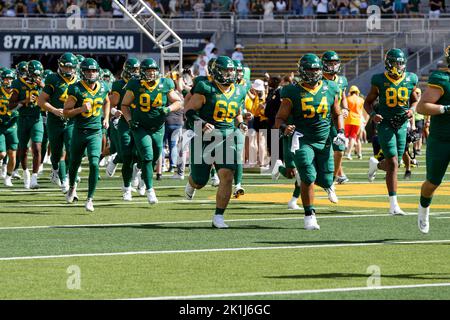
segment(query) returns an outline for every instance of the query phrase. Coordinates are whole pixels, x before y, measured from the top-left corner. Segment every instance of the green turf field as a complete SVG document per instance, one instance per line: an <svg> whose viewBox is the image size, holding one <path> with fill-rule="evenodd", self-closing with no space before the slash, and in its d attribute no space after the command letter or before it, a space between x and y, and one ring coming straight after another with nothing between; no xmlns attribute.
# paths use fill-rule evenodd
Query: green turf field
<svg viewBox="0 0 450 320"><path fill-rule="evenodd" d="M170 180L167 172L162 181L155 181L156 191L160 204L149 206L146 199L133 193L134 199L132 203L122 202L120 168L114 178L106 178L103 167L95 202L95 213L87 213L84 209L87 184L87 170L85 164L78 193L82 201L74 205L66 205L64 195L49 181L49 165L40 178L41 187L39 191L23 190L21 182L15 181L16 187L8 190L0 185L0 299L127 299L131 298L244 299L450 299L450 185L445 182L433 200L430 233L424 236L418 231L416 211L420 186L425 174L424 156L418 157L421 166L414 168L411 181L403 181L404 168L400 170L399 203L408 216L392 217L387 214L389 205L382 171L371 185L366 182L369 147L366 145L364 160L344 160L344 170L352 182L337 186L338 206L329 202L324 191L317 189L317 215L321 231L307 231L303 229L303 211L287 211L287 202L291 196L293 181L282 178L274 183L269 174L244 174L245 197L232 200L225 216L230 230L211 229L211 219L215 206L215 188L208 186L197 192L194 201L184 201L184 181Z"/></svg>

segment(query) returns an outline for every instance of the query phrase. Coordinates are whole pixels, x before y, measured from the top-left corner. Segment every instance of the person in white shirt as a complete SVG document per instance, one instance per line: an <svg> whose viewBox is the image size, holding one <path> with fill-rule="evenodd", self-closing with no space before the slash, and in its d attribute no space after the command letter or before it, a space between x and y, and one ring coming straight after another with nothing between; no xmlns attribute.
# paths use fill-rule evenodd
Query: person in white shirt
<svg viewBox="0 0 450 320"><path fill-rule="evenodd" d="M211 43L211 39L207 37L208 38L204 38L204 39L206 43L206 44L203 51L205 52L206 56L209 56L214 48L215 48L215 45L212 41Z"/></svg>
<svg viewBox="0 0 450 320"><path fill-rule="evenodd" d="M326 18L326 16L328 13L328 0L313 0L313 4L317 6L317 7L316 11L318 18Z"/></svg>
<svg viewBox="0 0 450 320"><path fill-rule="evenodd" d="M242 62L244 60L244 56L242 52L241 51L244 47L242 45L238 44L235 46L235 50L232 55L232 60L238 60Z"/></svg>
<svg viewBox="0 0 450 320"><path fill-rule="evenodd" d="M274 3L270 0L265 0L263 5L264 11L264 19L267 20L272 20L274 19L273 15Z"/></svg>
<svg viewBox="0 0 450 320"><path fill-rule="evenodd" d="M287 4L285 0L277 0L276 5L276 10L278 13L282 13L286 11Z"/></svg>

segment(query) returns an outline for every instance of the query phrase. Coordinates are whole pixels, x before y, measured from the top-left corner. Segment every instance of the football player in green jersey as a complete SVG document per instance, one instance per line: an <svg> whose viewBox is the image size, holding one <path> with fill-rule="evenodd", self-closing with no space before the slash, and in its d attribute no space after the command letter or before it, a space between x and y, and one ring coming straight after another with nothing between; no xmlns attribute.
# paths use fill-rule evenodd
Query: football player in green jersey
<svg viewBox="0 0 450 320"><path fill-rule="evenodd" d="M368 176L370 183L374 180L377 169L386 170L386 181L390 203L389 213L392 215L404 215L397 201L397 173L399 165L399 159L401 159L405 151L407 132L407 120L413 116L415 107L418 101L415 90L418 80L417 75L406 71L406 57L402 50L394 48L389 50L385 56L385 64L386 72L373 75L371 81L372 85L369 93L364 102L364 107L366 111L377 125L378 139L385 158L384 160L378 161L372 156L369 161L369 171ZM378 97L379 103L377 111L374 111L373 104Z"/></svg>
<svg viewBox="0 0 450 320"><path fill-rule="evenodd" d="M429 233L429 217L430 207L434 193L441 183L450 162L450 69L433 71L428 80L428 85L417 106L417 112L424 115L431 116L430 131L427 139L426 162L426 179L422 185L418 213L418 224L419 230L423 233ZM450 68L450 45L445 50L446 63Z"/></svg>
<svg viewBox="0 0 450 320"><path fill-rule="evenodd" d="M191 98L185 106L187 121L194 124L195 137L191 143L191 173L185 189L186 198L189 200L193 198L196 189L202 188L208 181L212 164L214 161L220 180L216 196L216 209L212 224L216 228L228 228L224 221L223 214L229 202L232 191L232 182L237 163L241 161L237 154L237 139L235 133L236 127L246 133L247 127L243 121L242 110L246 92L241 86L235 85L236 77L236 70L233 62L229 57L219 56L212 66L212 75L213 81L201 81L194 88L194 92ZM210 132L215 137L211 143ZM204 139L202 131L206 134Z"/></svg>
<svg viewBox="0 0 450 320"><path fill-rule="evenodd" d="M339 75L341 71L341 61L338 55L335 51L327 51L322 55L323 71L323 75L325 79L336 82L340 90L339 97L339 104L341 108L344 119L348 116L348 108L346 91L348 86L348 82L345 76ZM342 160L345 149L345 145L338 146L333 143L334 159L334 179L339 185L349 181L348 177L344 173L342 167ZM330 139L332 140L337 134L337 130L335 126L331 126L331 132Z"/></svg>
<svg viewBox="0 0 450 320"><path fill-rule="evenodd" d="M28 62L26 61L22 61L17 64L16 69L17 78L19 79L20 78L26 79L26 78L28 74Z"/></svg>
<svg viewBox="0 0 450 320"><path fill-rule="evenodd" d="M279 128L283 134L288 136L292 135L291 151L294 152L294 161L301 179L301 184L300 188L302 201L305 212L304 225L306 230L316 230L320 229L315 216L314 201L314 183L325 189L338 202L332 186L334 168L330 138L330 128L334 122L338 130L337 136L333 139L333 143L340 145L345 144L344 125L339 104L339 88L334 81L323 79L321 60L315 54L306 54L299 60L299 67L300 83L290 84L282 88L281 95L281 105L276 117L275 128ZM288 119L292 115L292 124L288 124Z"/></svg>
<svg viewBox="0 0 450 320"><path fill-rule="evenodd" d="M30 60L27 65L27 78L19 78L14 81L12 85L13 89L13 93L10 99L9 108L11 110L18 109L19 114L18 125L18 136L19 140L18 157L21 163L24 174L24 187L27 189L38 189L39 185L37 179L39 169L41 162L41 148L44 132L44 126L40 108L37 103L37 99L44 85L42 76L44 69L41 63L35 60ZM30 174L27 167L28 144L31 138L32 145L33 163L33 172L30 179Z"/></svg>
<svg viewBox="0 0 450 320"><path fill-rule="evenodd" d="M99 78L100 68L96 60L87 57L80 65L81 73L81 80L69 86L63 113L66 118L74 118L73 138L70 145L69 188L66 197L67 202L71 203L77 198L76 189L76 181L78 169L81 163L84 152L87 148L87 152L89 163L89 176L87 200L85 205L85 209L90 212L94 211L93 199L99 175L99 161L101 153L102 137L102 128L108 128L109 122L110 104L108 94L108 89L105 85Z"/></svg>
<svg viewBox="0 0 450 320"><path fill-rule="evenodd" d="M70 142L72 138L74 123L73 119L69 120L63 115L64 104L67 99L68 91L68 87L77 81L76 70L78 61L74 54L70 53L64 53L58 60L58 68L57 73L53 73L48 76L45 81L45 86L38 99L38 103L40 107L48 112L47 127L49 134L49 140L51 151L51 157L52 171L51 178L52 182L60 186L63 193L67 193L69 186L67 178L67 165L69 162ZM66 153L64 155L64 146Z"/></svg>
<svg viewBox="0 0 450 320"><path fill-rule="evenodd" d="M4 181L4 185L8 187L12 187L12 173L14 169L16 160L16 152L18 144L17 129L17 111L12 111L8 110L9 100L12 94L12 83L16 76L14 70L4 68L0 75L1 82L0 87L0 160L4 159L7 155L9 160L7 166Z"/></svg>
<svg viewBox="0 0 450 320"><path fill-rule="evenodd" d="M172 79L160 77L159 67L154 59L149 58L143 60L140 65L140 79L133 79L129 80L125 87L126 92L121 104L121 108L124 118L129 124L140 159L142 162L142 178L145 184L148 202L153 205L158 202L153 186L153 169L161 155L163 144L165 119L170 112L175 112L182 108L181 100L178 95L174 92L175 85Z"/></svg>
<svg viewBox="0 0 450 320"><path fill-rule="evenodd" d="M107 170L107 174L111 177L114 173L116 168L115 163L116 158L119 156L122 160L123 200L128 201L132 201L131 185L133 170L133 150L135 145L132 133L128 124L124 118L121 109L122 100L126 93L125 86L132 79L139 79L140 75L140 61L135 58L128 58L124 63L120 81L116 80L112 85L112 90L110 96L111 108L111 112L114 124L111 130L111 141L117 144L118 155L111 163L108 163Z"/></svg>

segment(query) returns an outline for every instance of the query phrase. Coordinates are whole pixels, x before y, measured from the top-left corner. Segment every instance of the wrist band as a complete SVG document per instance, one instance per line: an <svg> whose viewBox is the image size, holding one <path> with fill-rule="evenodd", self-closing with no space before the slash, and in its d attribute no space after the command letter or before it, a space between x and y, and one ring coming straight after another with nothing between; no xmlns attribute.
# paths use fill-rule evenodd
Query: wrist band
<svg viewBox="0 0 450 320"><path fill-rule="evenodd" d="M112 113L110 114L114 116L118 110L116 109L118 108L112 108L110 112Z"/></svg>
<svg viewBox="0 0 450 320"><path fill-rule="evenodd" d="M370 114L370 117L372 117L376 115L377 113L374 111L373 110Z"/></svg>

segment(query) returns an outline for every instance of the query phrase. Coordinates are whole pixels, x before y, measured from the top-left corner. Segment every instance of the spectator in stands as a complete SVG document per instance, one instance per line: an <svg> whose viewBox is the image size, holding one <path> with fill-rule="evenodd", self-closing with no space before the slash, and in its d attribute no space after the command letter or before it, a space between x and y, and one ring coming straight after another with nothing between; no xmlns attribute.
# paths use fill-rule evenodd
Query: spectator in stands
<svg viewBox="0 0 450 320"><path fill-rule="evenodd" d="M190 0L181 0L181 13L182 13L184 18L188 18L191 17L191 4Z"/></svg>
<svg viewBox="0 0 450 320"><path fill-rule="evenodd" d="M90 18L96 17L97 13L97 2L94 0L87 0L86 3L87 13L87 17Z"/></svg>
<svg viewBox="0 0 450 320"><path fill-rule="evenodd" d="M303 16L307 18L312 18L314 15L314 7L313 0L303 0Z"/></svg>
<svg viewBox="0 0 450 320"><path fill-rule="evenodd" d="M66 13L66 7L63 0L57 0L59 1L55 1L53 8L53 13L58 14L62 14Z"/></svg>
<svg viewBox="0 0 450 320"><path fill-rule="evenodd" d="M410 16L414 18L419 16L419 12L420 0L409 0L408 3L408 9Z"/></svg>
<svg viewBox="0 0 450 320"><path fill-rule="evenodd" d="M42 0L38 0L36 4L35 12L39 17L43 17L47 15L48 10L46 5L46 1Z"/></svg>
<svg viewBox="0 0 450 320"><path fill-rule="evenodd" d="M214 48L211 52L209 56L208 55L208 60L212 59L212 58L216 59L218 56L218 48Z"/></svg>
<svg viewBox="0 0 450 320"><path fill-rule="evenodd" d="M338 0L337 5L337 12L340 18L345 17L349 15L349 0Z"/></svg>
<svg viewBox="0 0 450 320"><path fill-rule="evenodd" d="M408 7L409 0L401 0L401 13L403 14L407 14L409 12Z"/></svg>
<svg viewBox="0 0 450 320"><path fill-rule="evenodd" d="M229 14L232 9L233 9L231 0L217 0L212 3L216 3L216 11L223 13L227 13L227 15ZM221 17L220 15L219 17Z"/></svg>
<svg viewBox="0 0 450 320"><path fill-rule="evenodd" d="M275 124L275 120L276 116L281 104L280 92L281 90L281 78L278 76L270 76L268 82L268 93L266 101L265 115L268 119L268 130L267 143L269 154L272 154L271 146L272 138L272 134L271 130ZM279 150L279 156L282 155L281 148Z"/></svg>
<svg viewBox="0 0 450 320"><path fill-rule="evenodd" d="M297 16L302 14L302 0L291 0L290 2L292 6L292 13Z"/></svg>
<svg viewBox="0 0 450 320"><path fill-rule="evenodd" d="M360 14L360 6L361 4L359 0L350 0L350 6L349 4L350 11L350 15L352 16L356 16Z"/></svg>
<svg viewBox="0 0 450 320"><path fill-rule="evenodd" d="M366 0L361 0L360 3L360 14L365 15L367 12L368 4Z"/></svg>
<svg viewBox="0 0 450 320"><path fill-rule="evenodd" d="M274 3L270 0L264 0L264 4L263 5L264 9L264 13L263 18L266 20L273 20L274 16L273 17Z"/></svg>
<svg viewBox="0 0 450 320"><path fill-rule="evenodd" d="M123 18L124 15L122 11L117 5L114 1L112 5L113 11L113 18Z"/></svg>
<svg viewBox="0 0 450 320"><path fill-rule="evenodd" d="M198 56L196 61L195 61L193 66L194 68L194 74L197 76L207 76L207 65L208 59L204 51L201 51Z"/></svg>
<svg viewBox="0 0 450 320"><path fill-rule="evenodd" d="M176 0L170 0L169 3L169 17L172 18L177 16L178 14L177 10L178 6L178 1Z"/></svg>
<svg viewBox="0 0 450 320"><path fill-rule="evenodd" d="M382 17L388 18L392 18L393 12L394 14L393 8L393 4L391 0L383 0L381 8L381 13Z"/></svg>
<svg viewBox="0 0 450 320"><path fill-rule="evenodd" d="M352 161L352 154L353 148L358 139L358 134L360 130L361 124L361 119L363 115L364 109L364 99L359 96L360 91L357 86L351 86L349 90L349 94L347 98L349 113L348 117L345 120L345 134L349 141L347 152L347 159ZM358 158L361 159L362 155L360 149L358 153Z"/></svg>
<svg viewBox="0 0 450 320"><path fill-rule="evenodd" d="M16 0L15 5L15 12L17 17L22 17L27 16L27 6L25 2L25 0Z"/></svg>
<svg viewBox="0 0 450 320"><path fill-rule="evenodd" d="M241 44L237 44L235 47L235 51L233 53L231 58L234 60L238 60L241 61L242 64L244 60L244 56L242 52L240 51L244 48Z"/></svg>
<svg viewBox="0 0 450 320"><path fill-rule="evenodd" d="M319 19L323 19L327 18L328 12L328 0L313 0L313 3L316 8L316 12L318 20Z"/></svg>
<svg viewBox="0 0 450 320"><path fill-rule="evenodd" d="M202 18L204 12L205 4L204 4L203 0L196 0L196 1L192 8L195 14L195 18Z"/></svg>
<svg viewBox="0 0 450 320"><path fill-rule="evenodd" d="M328 0L328 17L333 18L335 18L337 10L337 0Z"/></svg>
<svg viewBox="0 0 450 320"><path fill-rule="evenodd" d="M113 9L112 8L112 1L110 0L101 0L100 7L99 5L100 11L100 16L106 18L111 18L112 16Z"/></svg>
<svg viewBox="0 0 450 320"><path fill-rule="evenodd" d="M171 0L159 0L160 3L163 9L165 15L170 13L169 2Z"/></svg>
<svg viewBox="0 0 450 320"><path fill-rule="evenodd" d="M235 11L238 15L238 18L241 19L247 19L249 14L250 6L249 0L235 0L234 5L234 13Z"/></svg>
<svg viewBox="0 0 450 320"><path fill-rule="evenodd" d="M263 5L262 0L255 0L254 2L253 0L251 7L251 11L252 15L258 16L262 16L264 13L264 9ZM311 1L313 0L309 0Z"/></svg>
<svg viewBox="0 0 450 320"><path fill-rule="evenodd" d="M0 0L0 16L4 16L6 12L5 3L3 0Z"/></svg>
<svg viewBox="0 0 450 320"><path fill-rule="evenodd" d="M437 19L440 17L440 13L443 12L445 12L445 0L430 0L429 5L430 5L429 18L432 19Z"/></svg>
<svg viewBox="0 0 450 320"><path fill-rule="evenodd" d="M287 8L287 4L285 0L277 0L275 4L276 12L278 14L285 14Z"/></svg>

